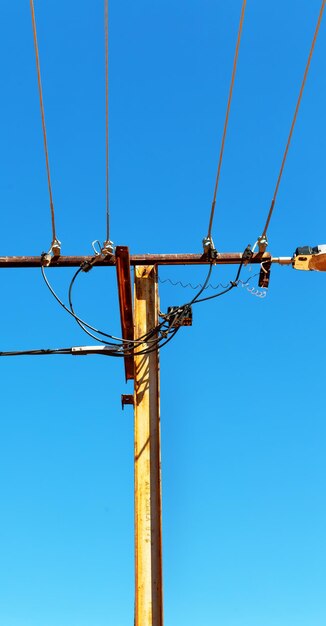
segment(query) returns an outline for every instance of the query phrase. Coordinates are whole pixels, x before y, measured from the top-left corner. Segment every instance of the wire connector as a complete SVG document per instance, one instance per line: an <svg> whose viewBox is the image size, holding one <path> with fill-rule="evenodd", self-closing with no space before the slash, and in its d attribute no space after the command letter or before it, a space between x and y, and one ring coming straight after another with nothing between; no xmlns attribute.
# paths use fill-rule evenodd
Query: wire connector
<svg viewBox="0 0 326 626"><path fill-rule="evenodd" d="M204 238L202 242L203 244L204 253L209 259L213 260L217 258L218 254L218 253L214 245L213 239L209 234L208 236Z"/></svg>
<svg viewBox="0 0 326 626"><path fill-rule="evenodd" d="M268 245L268 240L266 235L260 235L262 236L258 237L257 243L259 248L259 252L262 253L264 253L265 252Z"/></svg>
<svg viewBox="0 0 326 626"><path fill-rule="evenodd" d="M258 285L259 287L263 287L264 289L268 289L270 280L271 267L271 263L270 261L266 261L261 263L261 267L259 277Z"/></svg>
<svg viewBox="0 0 326 626"><path fill-rule="evenodd" d="M113 256L114 254L114 243L110 240L108 240L104 242L101 251L104 256Z"/></svg>
<svg viewBox="0 0 326 626"><path fill-rule="evenodd" d="M50 250L50 252L52 252L53 257L57 257L60 256L61 252L61 243L56 237L52 242Z"/></svg>
<svg viewBox="0 0 326 626"><path fill-rule="evenodd" d="M41 265L45 267L46 267L50 266L52 259L52 258L56 258L60 256L61 248L61 242L57 239L55 238L52 242L50 248L48 252L42 252L41 255Z"/></svg>
<svg viewBox="0 0 326 626"><path fill-rule="evenodd" d="M90 271L93 267L93 263L91 261L85 260L81 265L80 267L82 271L86 273Z"/></svg>
<svg viewBox="0 0 326 626"><path fill-rule="evenodd" d="M116 352L116 348L109 345L103 345L101 346L96 345L92 346L75 346L71 348L71 355L89 355L98 354L107 356L112 354Z"/></svg>
<svg viewBox="0 0 326 626"><path fill-rule="evenodd" d="M47 252L42 252L41 255L41 264L43 267L47 267L50 265L52 257L50 252L46 253Z"/></svg>
<svg viewBox="0 0 326 626"><path fill-rule="evenodd" d="M251 260L253 255L253 251L252 250L250 244L248 244L243 253L242 258L243 265L247 265Z"/></svg>
<svg viewBox="0 0 326 626"><path fill-rule="evenodd" d="M167 317L169 321L170 326L174 328L178 328L182 326L192 326L192 309L190 305L184 305L180 307L176 306L172 306L168 307L167 313Z"/></svg>

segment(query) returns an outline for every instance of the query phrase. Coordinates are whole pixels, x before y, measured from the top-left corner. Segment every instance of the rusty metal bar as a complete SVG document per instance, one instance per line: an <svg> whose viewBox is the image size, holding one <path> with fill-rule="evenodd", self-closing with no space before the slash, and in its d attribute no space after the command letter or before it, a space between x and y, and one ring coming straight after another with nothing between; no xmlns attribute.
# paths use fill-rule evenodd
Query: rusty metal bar
<svg viewBox="0 0 326 626"><path fill-rule="evenodd" d="M122 335L123 339L129 340L133 340L134 336L133 311L132 308L132 294L130 270L130 257L128 247L124 246L116 246L116 266L118 289L120 312ZM124 359L126 380L134 380L134 361L132 356L125 356Z"/></svg>
<svg viewBox="0 0 326 626"><path fill-rule="evenodd" d="M199 254L157 254L135 255L130 256L130 266L145 265L200 265L209 264L210 262L206 255ZM36 268L41 266L41 256L4 256L0 258L0 268ZM91 261L95 258L91 256L61 256L52 259L49 267L77 267L86 261ZM292 257L272 257L267 253L258 253L253 255L250 263L255 264L266 262L276 263L282 265L292 265ZM220 253L214 263L217 265L238 265L241 261L242 253ZM94 265L104 267L116 265L116 257L99 257Z"/></svg>
<svg viewBox="0 0 326 626"><path fill-rule="evenodd" d="M266 289L269 287L271 268L271 262L269 261L261 264L260 274L259 275L258 286Z"/></svg>
<svg viewBox="0 0 326 626"><path fill-rule="evenodd" d="M135 626L163 626L162 556L161 486L160 436L159 383L159 364L158 351L154 351L149 354L135 356L134 410L135 430L135 591ZM142 336L157 325L158 311L158 299L157 272L155 266L135 267L135 338Z"/></svg>
<svg viewBox="0 0 326 626"><path fill-rule="evenodd" d="M128 394L122 394L121 397L121 404L122 410L124 410L124 406L127 405L134 405L134 395Z"/></svg>

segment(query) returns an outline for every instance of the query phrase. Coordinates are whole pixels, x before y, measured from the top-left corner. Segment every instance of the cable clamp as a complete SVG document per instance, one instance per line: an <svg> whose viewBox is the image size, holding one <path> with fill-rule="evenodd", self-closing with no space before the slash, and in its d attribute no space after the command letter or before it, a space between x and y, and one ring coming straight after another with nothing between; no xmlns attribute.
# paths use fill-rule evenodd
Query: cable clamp
<svg viewBox="0 0 326 626"><path fill-rule="evenodd" d="M52 252L53 257L57 257L60 256L61 250L61 243L56 237L52 242L50 250L51 254Z"/></svg>
<svg viewBox="0 0 326 626"><path fill-rule="evenodd" d="M41 255L41 266L46 267L47 267L50 265L52 257L50 252L42 252Z"/></svg>
<svg viewBox="0 0 326 626"><path fill-rule="evenodd" d="M248 245L245 249L242 256L242 261L244 265L247 265L251 260L253 255L253 251L251 248L250 244L248 244Z"/></svg>
<svg viewBox="0 0 326 626"><path fill-rule="evenodd" d="M103 248L102 246L101 253L105 256L113 256L114 254L114 243L110 240L108 240L103 243Z"/></svg>
<svg viewBox="0 0 326 626"><path fill-rule="evenodd" d="M214 245L213 239L209 234L208 236L204 238L202 242L203 244L204 254L212 261L216 259L218 255L218 253Z"/></svg>
<svg viewBox="0 0 326 626"><path fill-rule="evenodd" d="M192 326L192 310L191 305L187 304L180 306L169 306L167 312L167 317L171 328L172 327L177 328L181 326Z"/></svg>
<svg viewBox="0 0 326 626"><path fill-rule="evenodd" d="M41 265L45 267L47 267L51 264L52 258L56 258L60 256L61 248L61 242L57 239L55 238L52 242L50 248L47 252L42 252L41 255Z"/></svg>
<svg viewBox="0 0 326 626"><path fill-rule="evenodd" d="M93 263L87 260L83 262L80 267L83 272L88 272L92 269L93 265Z"/></svg>
<svg viewBox="0 0 326 626"><path fill-rule="evenodd" d="M110 345L103 345L101 346L96 345L92 346L75 346L71 348L71 355L84 355L101 354L107 356L111 356L109 355L114 354L117 352L116 348Z"/></svg>
<svg viewBox="0 0 326 626"><path fill-rule="evenodd" d="M268 240L266 235L261 235L263 236L258 237L257 243L259 248L259 252L262 253L264 253L265 252L268 245Z"/></svg>

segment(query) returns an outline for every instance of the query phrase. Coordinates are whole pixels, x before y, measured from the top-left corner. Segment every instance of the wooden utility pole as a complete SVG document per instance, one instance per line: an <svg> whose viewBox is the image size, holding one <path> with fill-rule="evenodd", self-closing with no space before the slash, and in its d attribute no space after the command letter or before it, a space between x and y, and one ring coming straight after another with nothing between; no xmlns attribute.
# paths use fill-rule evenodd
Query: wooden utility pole
<svg viewBox="0 0 326 626"><path fill-rule="evenodd" d="M135 456L134 460L135 476L135 626L163 626L162 560L161 484L160 449L159 375L159 364L158 349L148 354L134 356L134 406ZM158 299L157 272L155 266L135 266L135 293L134 304L135 340L144 335L157 325L158 317Z"/></svg>
<svg viewBox="0 0 326 626"><path fill-rule="evenodd" d="M126 380L134 380L134 396L122 396L122 404L134 404L134 433L135 437L134 452L135 490L135 626L163 626L162 555L161 477L160 456L159 364L159 351L157 349L142 355L124 355ZM78 267L87 262L94 266L116 267L122 331L122 338L128 342L139 339L158 325L158 300L157 269L158 265L209 265L212 261L204 254L184 254L130 255L127 246L117 246L115 256L106 256L100 255L96 258L88 256L58 256L51 259L50 268L69 267ZM268 287L271 264L291 265L294 260L290 257L281 257L273 258L267 253L255 253L250 260L250 264L263 264L260 272L259 285ZM0 257L0 268L40 268L44 261L42 257L14 256L16 257ZM243 253L220 253L214 260L214 265L239 265L243 258ZM130 271L131 265L135 268L134 303L134 317L133 313ZM141 347L137 346L136 352L141 352ZM151 347L148 342L143 348ZM74 354L82 351L75 349Z"/></svg>

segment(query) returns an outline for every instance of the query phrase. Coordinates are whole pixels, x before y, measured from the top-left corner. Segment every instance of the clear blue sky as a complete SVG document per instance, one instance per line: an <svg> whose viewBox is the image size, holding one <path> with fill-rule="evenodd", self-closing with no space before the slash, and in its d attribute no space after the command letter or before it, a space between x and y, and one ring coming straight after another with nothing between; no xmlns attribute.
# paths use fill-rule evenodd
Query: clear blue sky
<svg viewBox="0 0 326 626"><path fill-rule="evenodd" d="M240 287L223 298L195 307L193 327L183 329L161 354L164 582L165 626L326 626L325 391L325 275L274 266L267 298L259 299ZM119 394L133 391L124 381L123 363L103 357L52 357L1 359L0 480L1 508L0 559L0 626L130 626L133 622L133 420L131 408L121 411ZM201 239L206 233L242 1L185 0L160 2L121 0L110 2L110 125L112 237L116 245L129 245L131 252L201 252ZM220 251L241 251L260 236L271 199L320 6L320 0L248 1L213 232L215 244ZM57 227L63 254L90 254L93 239L105 240L105 167L103 2L35 1ZM51 233L32 36L29 1L2 0L0 12L1 100L0 255L38 255L50 245ZM298 245L326 243L325 124L326 96L326 15L320 32L269 235L269 251L274 255L290 255ZM79 345L91 342L49 295L38 270L1 270L1 350ZM81 276L75 292L77 309L84 318L116 334L120 332L114 270L98 269ZM196 283L204 280L205 268L161 268L159 277ZM161 283L162 308L191 299L194 291ZM65 300L72 271L49 270L50 279ZM233 279L234 269L215 269L212 283Z"/></svg>

